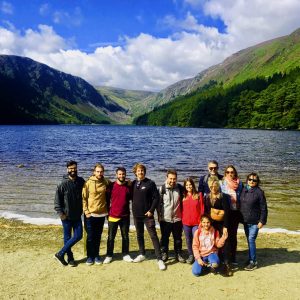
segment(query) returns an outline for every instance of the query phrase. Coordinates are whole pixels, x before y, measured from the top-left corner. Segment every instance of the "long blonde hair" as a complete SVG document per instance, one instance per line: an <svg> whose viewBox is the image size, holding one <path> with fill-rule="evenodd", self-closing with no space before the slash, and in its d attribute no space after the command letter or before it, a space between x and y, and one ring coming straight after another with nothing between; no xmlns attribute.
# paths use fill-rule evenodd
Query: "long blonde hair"
<svg viewBox="0 0 300 300"><path fill-rule="evenodd" d="M210 190L209 196L211 204L213 205L217 199L219 199L221 197L222 193L221 194L220 184L219 180L217 176L211 176L208 181L208 185ZM215 194L212 194L211 189L211 187L216 183L219 189L219 193Z"/></svg>

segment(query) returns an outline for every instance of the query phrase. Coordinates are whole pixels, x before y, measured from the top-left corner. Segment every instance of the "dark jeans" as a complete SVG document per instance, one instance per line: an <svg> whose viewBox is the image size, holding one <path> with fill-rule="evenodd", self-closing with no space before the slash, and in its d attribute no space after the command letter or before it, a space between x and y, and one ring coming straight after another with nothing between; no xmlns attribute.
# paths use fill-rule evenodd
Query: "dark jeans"
<svg viewBox="0 0 300 300"><path fill-rule="evenodd" d="M144 225L145 225L153 244L155 252L155 254L158 260L161 260L161 252L158 238L155 225L155 221L153 217L151 218L147 217L143 217L141 218L134 218L135 227L136 227L138 246L139 244L139 253L143 255L145 255L145 251L144 232Z"/></svg>
<svg viewBox="0 0 300 300"><path fill-rule="evenodd" d="M229 238L227 238L223 247L218 250L219 255L221 262L222 260L225 264L229 264L230 259L231 247L230 248ZM212 225L219 233L220 237L222 237L223 233L223 229L224 227L223 222L219 222L213 221Z"/></svg>
<svg viewBox="0 0 300 300"><path fill-rule="evenodd" d="M198 229L198 225L191 226L185 225L183 225L183 229L185 234L186 242L187 247L189 255L193 255L192 245L193 239L194 234L197 229Z"/></svg>
<svg viewBox="0 0 300 300"><path fill-rule="evenodd" d="M100 246L101 237L105 220L105 217L92 217L92 216L88 218L85 217L85 226L87 234L86 246L87 250L87 257L94 259L99 256L99 252Z"/></svg>
<svg viewBox="0 0 300 300"><path fill-rule="evenodd" d="M122 252L123 256L129 254L129 229L130 221L129 217L125 217L118 220L120 221L114 222L108 222L108 229L107 250L107 256L111 257L113 256L114 248L114 242L118 227L120 227L121 234L122 238Z"/></svg>
<svg viewBox="0 0 300 300"><path fill-rule="evenodd" d="M160 222L161 236L160 245L162 253L163 252L168 253L169 249L169 238L171 234L171 232L174 240L174 250L176 254L177 254L181 253L182 249L182 222L180 221L174 223L162 221Z"/></svg>
<svg viewBox="0 0 300 300"><path fill-rule="evenodd" d="M66 252L67 253L68 259L68 261L74 260L73 254L71 250L71 247L75 245L76 243L82 239L83 230L82 223L81 219L74 221L66 219L62 221L64 240L64 244L63 248L59 251L59 255L64 256ZM72 229L73 231L73 237L72 234Z"/></svg>
<svg viewBox="0 0 300 300"><path fill-rule="evenodd" d="M228 239L230 247L230 257L229 257L231 261L236 261L237 241L237 234L239 223L240 223L242 219L241 214L239 210L230 210L229 217L228 237Z"/></svg>

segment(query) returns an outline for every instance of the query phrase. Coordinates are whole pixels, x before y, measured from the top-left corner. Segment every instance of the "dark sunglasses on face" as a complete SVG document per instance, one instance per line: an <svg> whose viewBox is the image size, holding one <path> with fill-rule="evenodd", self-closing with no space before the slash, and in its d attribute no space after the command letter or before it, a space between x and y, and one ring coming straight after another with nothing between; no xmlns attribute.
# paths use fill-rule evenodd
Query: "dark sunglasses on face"
<svg viewBox="0 0 300 300"><path fill-rule="evenodd" d="M249 178L248 181L257 182L258 180L257 179Z"/></svg>
<svg viewBox="0 0 300 300"><path fill-rule="evenodd" d="M226 174L234 174L234 171L226 171Z"/></svg>
<svg viewBox="0 0 300 300"><path fill-rule="evenodd" d="M209 169L210 171L215 170L219 169L217 168L219 167L209 167Z"/></svg>

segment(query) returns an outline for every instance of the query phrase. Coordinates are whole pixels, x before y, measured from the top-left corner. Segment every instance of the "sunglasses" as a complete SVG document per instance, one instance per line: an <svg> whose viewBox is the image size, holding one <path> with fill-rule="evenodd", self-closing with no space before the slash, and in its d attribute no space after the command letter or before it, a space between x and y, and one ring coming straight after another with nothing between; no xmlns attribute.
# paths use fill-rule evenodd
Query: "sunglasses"
<svg viewBox="0 0 300 300"><path fill-rule="evenodd" d="M259 181L257 179L249 178L248 181L257 182Z"/></svg>
<svg viewBox="0 0 300 300"><path fill-rule="evenodd" d="M232 171L226 171L226 174L234 174L236 172Z"/></svg>
<svg viewBox="0 0 300 300"><path fill-rule="evenodd" d="M219 167L209 167L209 169L210 171L215 170L219 169L217 168Z"/></svg>

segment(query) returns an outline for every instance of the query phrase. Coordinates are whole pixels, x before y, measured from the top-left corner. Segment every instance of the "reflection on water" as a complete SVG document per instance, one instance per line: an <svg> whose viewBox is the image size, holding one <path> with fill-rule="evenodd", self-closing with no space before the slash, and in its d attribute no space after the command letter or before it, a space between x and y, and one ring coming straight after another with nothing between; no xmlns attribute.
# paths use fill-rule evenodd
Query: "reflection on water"
<svg viewBox="0 0 300 300"><path fill-rule="evenodd" d="M214 159L219 160L221 172L227 164L235 165L243 182L248 172L255 171L260 174L269 205L270 214L268 226L299 230L300 226L299 169L300 162L299 157L299 132L246 130L221 129L146 127L122 126L0 126L0 212L9 211L35 217L55 217L53 210L53 201L55 188L65 171L65 162L70 159L76 159L79 163L79 174L87 179L91 173L91 169L96 162L102 162L106 169L106 176L114 179L114 169L120 165L126 166L130 179L134 177L131 171L133 164L139 160L147 165L147 175L159 185L164 182L166 168L176 168L179 173L179 183L189 176L193 176L197 180L199 176L206 173L207 160ZM16 167L21 164L25 164L23 168Z"/></svg>

